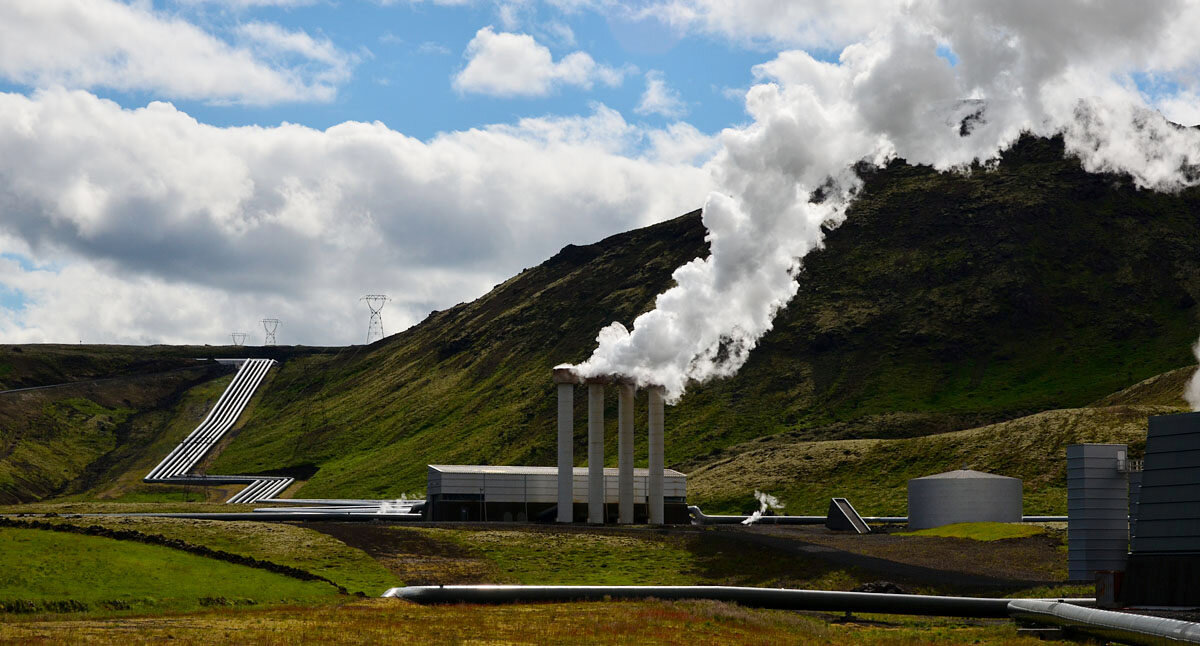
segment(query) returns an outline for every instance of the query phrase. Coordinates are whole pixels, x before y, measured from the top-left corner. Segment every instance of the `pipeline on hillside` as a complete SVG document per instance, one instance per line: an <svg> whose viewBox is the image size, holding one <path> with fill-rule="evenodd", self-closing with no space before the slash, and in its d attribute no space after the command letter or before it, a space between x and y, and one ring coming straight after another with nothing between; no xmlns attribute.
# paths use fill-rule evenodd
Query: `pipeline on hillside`
<svg viewBox="0 0 1200 646"><path fill-rule="evenodd" d="M533 586L511 585L452 585L448 586L409 586L390 589L382 595L424 604L463 603L489 604L527 602L552 602L654 599L674 600L699 599L738 603L743 606L773 609L986 618L1009 618L1056 627L1129 643L1151 645L1189 643L1200 644L1200 624L1178 620L1093 609L1094 599L1004 599L826 591L720 586Z"/></svg>

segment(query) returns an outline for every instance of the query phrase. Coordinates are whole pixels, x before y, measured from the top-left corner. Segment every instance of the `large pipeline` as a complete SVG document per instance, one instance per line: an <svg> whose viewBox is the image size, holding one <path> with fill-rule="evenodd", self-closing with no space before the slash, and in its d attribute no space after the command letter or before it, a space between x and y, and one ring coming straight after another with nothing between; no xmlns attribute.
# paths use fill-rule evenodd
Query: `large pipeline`
<svg viewBox="0 0 1200 646"><path fill-rule="evenodd" d="M1200 644L1200 624L1173 619L1080 607L1060 601L1023 599L1009 601L1009 615L1015 619L1054 626L1103 638L1129 643L1154 645L1179 644L1183 643Z"/></svg>
<svg viewBox="0 0 1200 646"><path fill-rule="evenodd" d="M594 601L612 599L701 599L734 602L744 606L776 609L968 617L1008 617L1008 599L956 597L721 586L533 586L511 585L451 585L447 586L409 586L389 589L383 596L399 598L425 604L448 603L472 603L487 604L521 602L574 601ZM1072 599L1067 603L1092 604L1091 599Z"/></svg>
<svg viewBox="0 0 1200 646"><path fill-rule="evenodd" d="M1132 644L1160 645L1167 644L1200 644L1200 624L1171 619L1093 609L1094 599L1004 599L826 591L721 586L533 586L511 585L451 585L447 586L415 586L391 588L382 595L425 604L458 603L493 604L499 603L594 601L620 599L662 599L669 600L700 599L732 602L749 607L792 610L990 618L1009 618L1056 627Z"/></svg>

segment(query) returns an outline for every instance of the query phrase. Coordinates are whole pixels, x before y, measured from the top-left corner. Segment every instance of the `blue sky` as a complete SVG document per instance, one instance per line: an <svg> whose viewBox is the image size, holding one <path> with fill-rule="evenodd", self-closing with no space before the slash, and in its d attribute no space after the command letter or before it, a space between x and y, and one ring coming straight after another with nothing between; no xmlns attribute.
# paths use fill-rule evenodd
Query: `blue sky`
<svg viewBox="0 0 1200 646"><path fill-rule="evenodd" d="M686 35L654 18L632 20L585 10L565 12L550 6L529 5L518 13L521 21L506 28L495 4L481 3L453 6L399 3L390 5L350 1L283 7L253 7L233 9L218 4L179 4L160 0L153 5L160 15L185 19L232 43L238 25L264 21L327 40L355 60L351 75L331 101L292 101L263 106L165 96L152 88L139 91L117 91L99 84L90 91L132 109L156 100L167 100L204 123L220 126L301 124L320 129L347 121L381 121L392 129L423 140L444 132L515 121L529 116L585 114L596 101L621 112L629 119L657 127L675 120L658 114L634 113L645 88L645 72L659 71L667 85L681 96L686 111L679 116L700 130L709 133L747 121L741 96L753 80L752 67L775 57L766 47L734 45L729 39L697 33ZM621 84L611 87L599 83L588 89L564 85L543 96L497 96L455 90L451 80L465 65L464 51L479 29L490 26L497 32L528 34L551 51L555 59L580 50L599 63L628 70ZM29 92L31 84L0 83L0 90ZM818 50L818 57L833 58L837 53Z"/></svg>

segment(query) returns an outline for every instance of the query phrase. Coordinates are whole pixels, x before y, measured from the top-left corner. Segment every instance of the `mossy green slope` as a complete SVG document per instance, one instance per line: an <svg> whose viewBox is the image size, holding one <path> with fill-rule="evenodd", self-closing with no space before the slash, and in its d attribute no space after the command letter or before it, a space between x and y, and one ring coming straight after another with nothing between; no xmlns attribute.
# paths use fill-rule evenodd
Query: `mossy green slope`
<svg viewBox="0 0 1200 646"><path fill-rule="evenodd" d="M298 580L275 573L207 558L164 547L91 536L33 529L0 528L0 602L32 602L36 605L57 601L74 601L86 605L88 610L119 609L142 610L189 610L217 599L263 603L309 602L337 597L337 590L327 582Z"/></svg>
<svg viewBox="0 0 1200 646"><path fill-rule="evenodd" d="M0 504L26 502L83 489L138 457L154 459L144 451L162 431L162 411L171 411L183 394L198 385L220 378L225 371L217 366L201 367L111 379L100 383L86 383L57 388L11 393L0 396Z"/></svg>
<svg viewBox="0 0 1200 646"><path fill-rule="evenodd" d="M799 291L737 377L693 388L668 414L667 464L690 469L710 461L724 447L787 431L797 439L910 437L964 429L1044 410L1083 406L1132 383L1189 363L1200 293L1200 189L1165 195L1136 189L1120 177L1088 174L1062 154L1061 142L1026 138L995 169L948 175L898 162L871 174L845 225L829 233L825 249L807 257ZM426 463L552 464L554 459L554 399L549 367L587 358L598 330L613 319L629 325L671 281L673 267L707 253L700 217L695 213L583 247L569 246L545 263L515 276L476 301L431 314L425 322L370 347L287 361L238 440L216 462L213 469L239 474L302 466L317 469L302 495L389 496L423 488ZM615 436L611 432L608 462L615 462ZM615 426L615 402L609 401L609 426ZM577 397L577 419L583 419L583 397ZM575 455L585 455L580 431Z"/></svg>

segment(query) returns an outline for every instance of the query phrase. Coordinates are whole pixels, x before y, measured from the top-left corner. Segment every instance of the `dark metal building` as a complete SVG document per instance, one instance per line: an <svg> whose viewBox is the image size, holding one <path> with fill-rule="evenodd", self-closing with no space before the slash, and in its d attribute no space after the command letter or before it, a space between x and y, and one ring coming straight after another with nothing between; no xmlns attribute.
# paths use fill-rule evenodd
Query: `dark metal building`
<svg viewBox="0 0 1200 646"><path fill-rule="evenodd" d="M1200 605L1200 413L1150 417L1145 458L1128 563L1121 595L1126 603L1138 605Z"/></svg>

